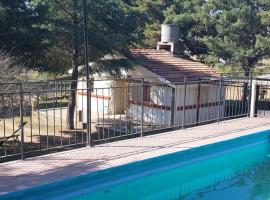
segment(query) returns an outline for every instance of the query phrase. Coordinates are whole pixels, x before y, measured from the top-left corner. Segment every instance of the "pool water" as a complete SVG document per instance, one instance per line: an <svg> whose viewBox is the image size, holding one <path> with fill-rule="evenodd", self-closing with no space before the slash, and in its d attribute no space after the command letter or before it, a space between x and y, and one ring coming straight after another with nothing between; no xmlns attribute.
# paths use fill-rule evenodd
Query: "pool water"
<svg viewBox="0 0 270 200"><path fill-rule="evenodd" d="M139 199L148 200L159 200L194 199L230 199L234 199L238 200L243 199L270 199L270 165L269 148L270 146L268 142L257 144L238 151L194 163L178 168L161 173L145 177L110 187L104 188L98 191L75 198L77 200L84 200L88 199L95 200L135 200Z"/></svg>
<svg viewBox="0 0 270 200"><path fill-rule="evenodd" d="M247 136L174 153L117 167L99 171L60 181L11 193L6 195L0 196L0 200L24 199L31 200L65 199L84 200L178 200L182 199L231 200L265 200L270 199L270 131L265 131Z"/></svg>

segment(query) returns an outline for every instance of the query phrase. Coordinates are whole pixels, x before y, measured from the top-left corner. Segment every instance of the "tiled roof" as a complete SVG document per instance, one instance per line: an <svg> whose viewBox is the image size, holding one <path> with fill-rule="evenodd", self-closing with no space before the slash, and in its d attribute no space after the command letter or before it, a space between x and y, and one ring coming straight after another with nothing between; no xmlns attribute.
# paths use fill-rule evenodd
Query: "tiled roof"
<svg viewBox="0 0 270 200"><path fill-rule="evenodd" d="M183 81L185 75L190 79L197 79L207 77L216 77L217 75L216 71L208 66L199 62L191 60L179 58L174 56L169 52L164 50L146 49L132 49L131 51L134 58L139 62L141 66L152 72L160 77L165 79L174 84L178 83Z"/></svg>

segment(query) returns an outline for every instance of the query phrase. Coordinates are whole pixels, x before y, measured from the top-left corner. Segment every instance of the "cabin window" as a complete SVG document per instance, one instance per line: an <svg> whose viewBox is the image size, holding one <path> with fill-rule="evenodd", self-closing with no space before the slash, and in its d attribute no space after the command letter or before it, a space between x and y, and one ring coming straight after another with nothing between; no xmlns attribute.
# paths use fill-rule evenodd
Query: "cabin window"
<svg viewBox="0 0 270 200"><path fill-rule="evenodd" d="M152 87L149 85L144 85L143 88L143 95L142 92L142 87L140 86L135 85L135 87L130 87L129 90L129 99L135 101L141 102L143 100L145 102L152 102L154 94L153 87Z"/></svg>
<svg viewBox="0 0 270 200"><path fill-rule="evenodd" d="M79 122L82 122L83 120L83 114L81 110L78 112L79 120Z"/></svg>
<svg viewBox="0 0 270 200"><path fill-rule="evenodd" d="M151 100L151 90L150 85L146 85L144 86L143 101L148 102L152 101Z"/></svg>

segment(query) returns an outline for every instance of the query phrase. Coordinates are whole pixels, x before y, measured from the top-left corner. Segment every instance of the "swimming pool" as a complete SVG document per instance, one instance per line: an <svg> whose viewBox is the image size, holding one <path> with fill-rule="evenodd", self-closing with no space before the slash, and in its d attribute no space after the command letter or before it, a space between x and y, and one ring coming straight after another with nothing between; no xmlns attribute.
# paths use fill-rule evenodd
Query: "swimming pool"
<svg viewBox="0 0 270 200"><path fill-rule="evenodd" d="M0 197L0 199L71 199L82 200L86 199L97 200L131 200L140 199L149 200L202 199L270 199L270 145L269 138L270 130L226 141L208 145L146 160L88 174L54 183L12 193Z"/></svg>

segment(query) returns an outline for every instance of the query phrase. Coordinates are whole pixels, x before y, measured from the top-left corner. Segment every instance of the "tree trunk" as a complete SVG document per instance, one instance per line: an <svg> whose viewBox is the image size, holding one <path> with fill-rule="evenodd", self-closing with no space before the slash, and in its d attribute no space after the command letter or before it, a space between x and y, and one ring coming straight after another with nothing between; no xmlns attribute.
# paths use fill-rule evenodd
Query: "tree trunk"
<svg viewBox="0 0 270 200"><path fill-rule="evenodd" d="M73 81L71 82L70 93L68 106L67 117L67 128L73 130L74 128L74 118L76 103L77 84L78 76L78 57L76 53L74 56L73 54L73 66L72 79Z"/></svg>
<svg viewBox="0 0 270 200"><path fill-rule="evenodd" d="M72 76L72 80L70 89L70 93L68 106L67 115L67 128L72 130L75 128L74 125L74 118L76 103L77 85L79 74L78 70L79 62L79 37L78 33L79 25L77 12L78 10L78 2L77 0L73 0L73 22L74 26L73 33L73 52L72 59L73 67Z"/></svg>

